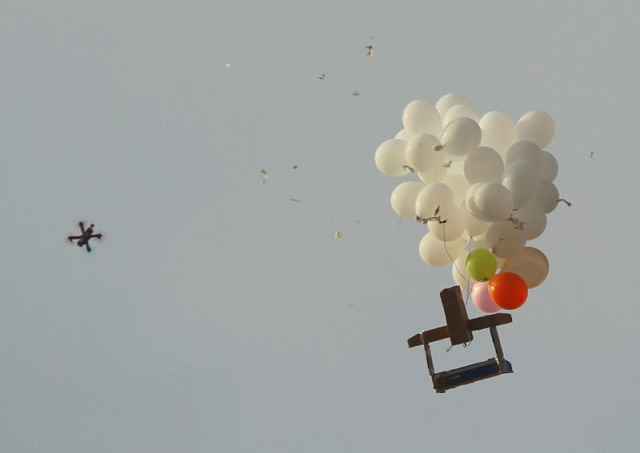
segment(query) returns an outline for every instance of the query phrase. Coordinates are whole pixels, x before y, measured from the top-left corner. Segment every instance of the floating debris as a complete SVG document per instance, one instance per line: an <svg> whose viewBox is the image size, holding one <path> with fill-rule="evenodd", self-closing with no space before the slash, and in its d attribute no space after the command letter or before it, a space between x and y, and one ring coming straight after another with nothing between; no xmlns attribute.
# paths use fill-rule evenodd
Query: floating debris
<svg viewBox="0 0 640 453"><path fill-rule="evenodd" d="M356 97L359 96L360 96L360 94L356 89L352 94L352 96Z"/></svg>
<svg viewBox="0 0 640 453"><path fill-rule="evenodd" d="M229 69L231 66L229 63L225 63L225 68Z"/></svg>
<svg viewBox="0 0 640 453"><path fill-rule="evenodd" d="M294 202L301 203L301 201L297 199L293 198L290 198L288 199Z"/></svg>
<svg viewBox="0 0 640 453"><path fill-rule="evenodd" d="M412 167L407 165L403 165L403 169L406 170L410 171L411 173L415 173L415 169Z"/></svg>
<svg viewBox="0 0 640 453"><path fill-rule="evenodd" d="M594 158L593 155L594 157L594 152L592 152L594 151L590 152L590 158L593 159Z"/></svg>
<svg viewBox="0 0 640 453"><path fill-rule="evenodd" d="M440 224L446 224L448 220L446 219L442 220L440 215L439 214L440 210L440 206L438 205L435 210L433 216L426 218L421 218L420 216L416 216L416 221L423 223L421 224L426 224L431 221L436 221Z"/></svg>
<svg viewBox="0 0 640 453"><path fill-rule="evenodd" d="M370 46L366 46L365 49L367 49L367 56L372 56L373 52L373 45L368 45Z"/></svg>
<svg viewBox="0 0 640 453"><path fill-rule="evenodd" d="M294 165L293 168L295 170L299 168L298 165Z"/></svg>
<svg viewBox="0 0 640 453"><path fill-rule="evenodd" d="M261 172L264 177L261 183L261 185L265 184L268 180L269 176L267 171L263 169L260 169Z"/></svg>
<svg viewBox="0 0 640 453"><path fill-rule="evenodd" d="M341 239L343 235L342 232L338 231L335 231L333 234L334 238Z"/></svg>
<svg viewBox="0 0 640 453"><path fill-rule="evenodd" d="M323 73L318 77L321 80L325 80L326 75L327 74Z"/></svg>
<svg viewBox="0 0 640 453"><path fill-rule="evenodd" d="M452 161L449 161L444 164L443 165L444 168L450 168L452 163Z"/></svg>

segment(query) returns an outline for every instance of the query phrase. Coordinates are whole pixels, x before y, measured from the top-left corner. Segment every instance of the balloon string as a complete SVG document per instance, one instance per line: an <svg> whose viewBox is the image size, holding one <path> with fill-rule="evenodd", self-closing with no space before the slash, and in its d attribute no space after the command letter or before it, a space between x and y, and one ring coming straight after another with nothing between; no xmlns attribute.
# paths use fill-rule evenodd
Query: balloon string
<svg viewBox="0 0 640 453"><path fill-rule="evenodd" d="M446 245L446 231L445 224L447 220L442 221L438 219L441 226L442 224L443 234L443 243L444 249L452 263L453 266L460 276L464 280L467 285L467 295L465 301L465 305L467 305L471 290L471 284L469 280L461 273L455 261L449 252Z"/></svg>
<svg viewBox="0 0 640 453"><path fill-rule="evenodd" d="M563 198L556 200L556 203L563 202L569 207L573 206L572 205L572 203Z"/></svg>

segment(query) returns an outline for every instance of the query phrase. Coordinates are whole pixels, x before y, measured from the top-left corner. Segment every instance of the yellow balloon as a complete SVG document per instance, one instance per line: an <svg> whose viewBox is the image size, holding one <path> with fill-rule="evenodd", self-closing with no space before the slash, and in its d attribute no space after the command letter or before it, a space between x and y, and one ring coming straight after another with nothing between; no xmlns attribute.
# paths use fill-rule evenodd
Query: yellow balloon
<svg viewBox="0 0 640 453"><path fill-rule="evenodd" d="M497 259L489 250L480 248L472 251L467 257L466 264L468 274L476 281L488 281L497 272Z"/></svg>

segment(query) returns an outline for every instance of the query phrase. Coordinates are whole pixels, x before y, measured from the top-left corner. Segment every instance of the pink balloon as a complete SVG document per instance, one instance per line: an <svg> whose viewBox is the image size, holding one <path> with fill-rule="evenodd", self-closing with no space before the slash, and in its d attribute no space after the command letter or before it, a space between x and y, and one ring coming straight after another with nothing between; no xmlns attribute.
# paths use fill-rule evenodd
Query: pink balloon
<svg viewBox="0 0 640 453"><path fill-rule="evenodd" d="M489 282L476 282L472 287L471 298L472 296L472 301L476 308L480 311L488 314L495 313L501 310L501 309L491 298L488 290L489 286Z"/></svg>

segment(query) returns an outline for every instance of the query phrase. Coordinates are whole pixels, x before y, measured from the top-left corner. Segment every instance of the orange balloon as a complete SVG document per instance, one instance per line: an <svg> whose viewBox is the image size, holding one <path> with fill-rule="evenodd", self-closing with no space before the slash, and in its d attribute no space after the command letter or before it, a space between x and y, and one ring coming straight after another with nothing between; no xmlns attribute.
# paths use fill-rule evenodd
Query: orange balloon
<svg viewBox="0 0 640 453"><path fill-rule="evenodd" d="M526 283L523 278L516 274L511 272L503 271L493 276L489 281L489 285L488 289L491 299L500 307L507 310L513 310L518 308L524 304L528 296L528 288Z"/></svg>

